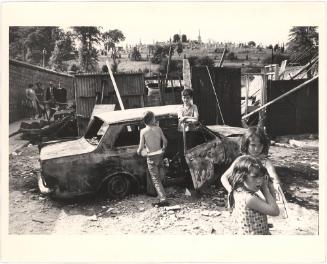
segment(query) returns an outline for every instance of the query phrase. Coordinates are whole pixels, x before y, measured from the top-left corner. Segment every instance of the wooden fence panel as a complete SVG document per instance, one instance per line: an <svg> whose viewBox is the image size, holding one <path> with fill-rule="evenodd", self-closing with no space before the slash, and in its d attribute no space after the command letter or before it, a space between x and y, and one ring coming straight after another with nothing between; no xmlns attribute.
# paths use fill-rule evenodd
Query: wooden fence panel
<svg viewBox="0 0 327 264"><path fill-rule="evenodd" d="M241 72L240 68L227 68L209 67L209 71L213 82L218 99L225 124L232 126L241 126ZM199 110L200 120L208 125L223 124L216 98L210 79L208 72L206 67L192 67L192 85L194 92L194 103L198 106Z"/></svg>

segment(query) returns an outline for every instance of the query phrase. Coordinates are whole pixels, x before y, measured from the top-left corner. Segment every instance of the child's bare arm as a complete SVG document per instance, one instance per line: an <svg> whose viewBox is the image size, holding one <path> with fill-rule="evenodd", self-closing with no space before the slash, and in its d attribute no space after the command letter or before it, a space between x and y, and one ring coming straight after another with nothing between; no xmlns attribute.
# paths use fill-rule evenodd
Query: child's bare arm
<svg viewBox="0 0 327 264"><path fill-rule="evenodd" d="M231 192L232 188L230 184L228 179L229 179L232 174L235 164L238 159L238 157L232 164L224 173L221 177L221 182L224 187L228 192L229 193Z"/></svg>
<svg viewBox="0 0 327 264"><path fill-rule="evenodd" d="M195 118L197 122L199 118L199 116L198 109L196 105L194 105L194 110L193 115L194 113L194 118Z"/></svg>
<svg viewBox="0 0 327 264"><path fill-rule="evenodd" d="M163 144L163 150L165 150L167 146L168 142L164 134L163 133L162 129L160 127L161 140L162 138Z"/></svg>
<svg viewBox="0 0 327 264"><path fill-rule="evenodd" d="M140 139L139 146L137 150L137 154L140 155L141 155L141 152L144 147L144 132L142 129L140 132Z"/></svg>
<svg viewBox="0 0 327 264"><path fill-rule="evenodd" d="M280 181L277 173L275 168L270 160L266 160L266 168L268 173L271 178L273 178L275 184L280 184Z"/></svg>
<svg viewBox="0 0 327 264"><path fill-rule="evenodd" d="M274 197L275 198L276 198L276 194L279 184L280 186L280 181L274 166L273 165L270 160L266 160L266 168L268 173L270 177L273 181L274 182L269 181L268 186L271 193Z"/></svg>
<svg viewBox="0 0 327 264"><path fill-rule="evenodd" d="M265 179L263 185L262 192L264 196L266 201L265 201L260 198L253 195L247 200L247 207L248 207L263 214L273 216L278 216L279 214L279 209L275 199L272 195L268 187L268 179Z"/></svg>

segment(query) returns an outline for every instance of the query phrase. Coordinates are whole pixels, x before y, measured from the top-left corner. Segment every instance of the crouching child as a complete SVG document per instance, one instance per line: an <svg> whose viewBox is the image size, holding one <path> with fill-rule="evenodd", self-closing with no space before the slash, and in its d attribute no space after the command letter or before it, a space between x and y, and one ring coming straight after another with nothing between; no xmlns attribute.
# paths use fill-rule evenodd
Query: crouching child
<svg viewBox="0 0 327 264"><path fill-rule="evenodd" d="M154 113L150 111L145 112L143 117L146 127L140 131L140 141L137 153L139 156L144 148L146 148L147 164L151 179L156 190L159 198L158 202L153 204L153 206L166 206L170 204L167 201L165 192L160 178L164 175L160 175L160 169L162 166L163 155L165 150L167 146L167 140L162 131L160 127L156 125L156 122Z"/></svg>

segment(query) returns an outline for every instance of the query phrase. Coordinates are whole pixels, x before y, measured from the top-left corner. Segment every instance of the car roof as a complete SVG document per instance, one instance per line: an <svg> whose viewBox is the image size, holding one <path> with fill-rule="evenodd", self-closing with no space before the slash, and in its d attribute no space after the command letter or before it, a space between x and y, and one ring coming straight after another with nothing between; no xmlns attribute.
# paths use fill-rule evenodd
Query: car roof
<svg viewBox="0 0 327 264"><path fill-rule="evenodd" d="M127 121L134 121L143 119L144 112L147 111L152 111L155 115L156 117L161 116L166 116L170 115L177 116L177 110L181 107L181 103L180 105L169 105L152 107L136 108L123 110L119 110L115 111L102 113L95 116L110 124L126 122Z"/></svg>

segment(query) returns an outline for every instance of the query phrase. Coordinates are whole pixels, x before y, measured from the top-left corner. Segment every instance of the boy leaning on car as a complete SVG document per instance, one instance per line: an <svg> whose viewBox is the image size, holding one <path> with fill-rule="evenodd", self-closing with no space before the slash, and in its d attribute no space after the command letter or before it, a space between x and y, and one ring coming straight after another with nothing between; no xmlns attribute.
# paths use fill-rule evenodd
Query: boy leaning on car
<svg viewBox="0 0 327 264"><path fill-rule="evenodd" d="M150 111L145 112L143 117L146 127L140 131L140 141L138 149L137 154L141 155L142 149L146 147L147 164L150 175L159 197L159 202L152 205L155 206L166 206L170 204L166 201L166 196L161 180L160 169L159 169L162 165L163 154L167 145L167 140L162 131L160 127L156 125L156 122L154 113ZM161 148L161 141L164 144Z"/></svg>

